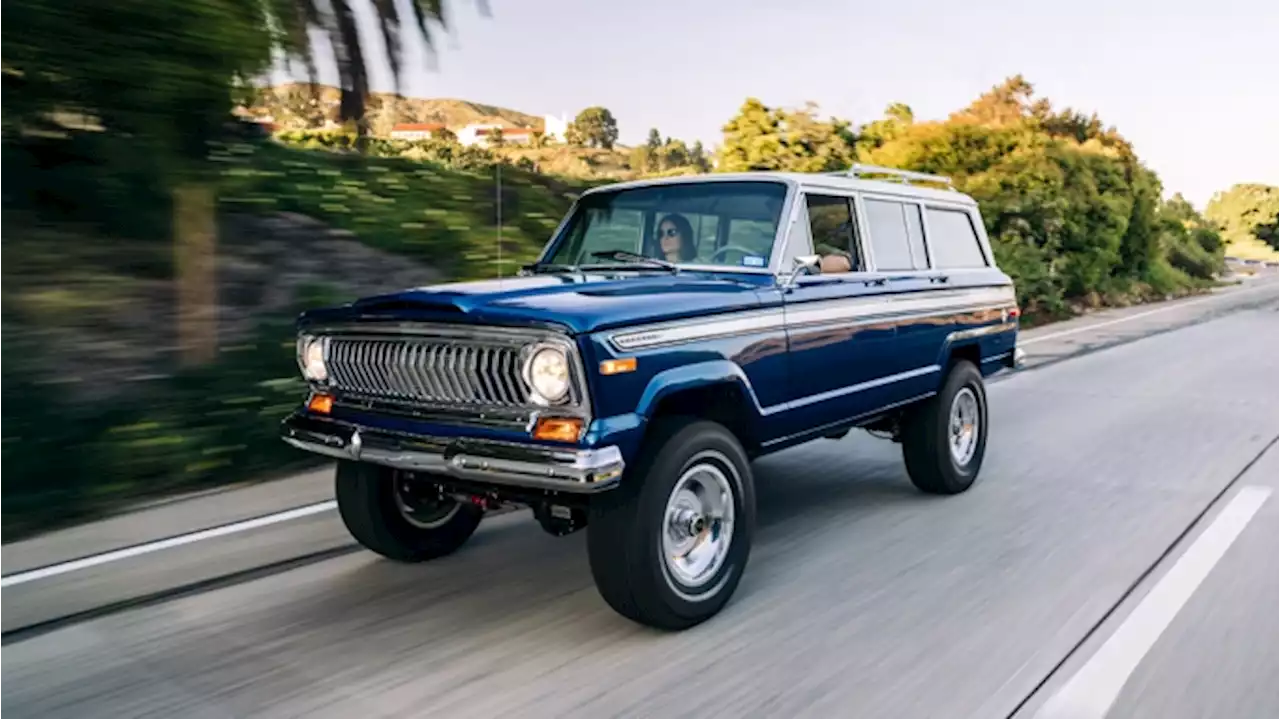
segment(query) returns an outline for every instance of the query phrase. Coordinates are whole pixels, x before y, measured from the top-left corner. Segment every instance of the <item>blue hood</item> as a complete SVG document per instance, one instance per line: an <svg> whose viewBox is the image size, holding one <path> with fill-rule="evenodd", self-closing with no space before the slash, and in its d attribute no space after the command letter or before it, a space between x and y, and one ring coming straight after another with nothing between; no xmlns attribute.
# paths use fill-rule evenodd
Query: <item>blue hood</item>
<svg viewBox="0 0 1280 719"><path fill-rule="evenodd" d="M493 280L441 284L363 298L347 306L309 311L300 318L301 324L377 320L445 321L520 326L559 326L575 334L687 316L700 316L755 307L762 303L756 291L774 282L769 275L687 272L676 275L649 273L618 273L554 274Z"/></svg>

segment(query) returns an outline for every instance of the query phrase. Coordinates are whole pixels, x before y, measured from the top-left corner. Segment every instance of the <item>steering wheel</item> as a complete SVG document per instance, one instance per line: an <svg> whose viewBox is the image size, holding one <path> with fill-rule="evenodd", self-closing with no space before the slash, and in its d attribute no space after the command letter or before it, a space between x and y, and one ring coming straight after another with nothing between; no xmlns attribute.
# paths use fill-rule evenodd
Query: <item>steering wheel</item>
<svg viewBox="0 0 1280 719"><path fill-rule="evenodd" d="M709 262L713 262L722 254L732 250L738 251L745 255L751 255L756 253L750 248L748 248L737 245L726 245L713 252L711 256L708 259Z"/></svg>

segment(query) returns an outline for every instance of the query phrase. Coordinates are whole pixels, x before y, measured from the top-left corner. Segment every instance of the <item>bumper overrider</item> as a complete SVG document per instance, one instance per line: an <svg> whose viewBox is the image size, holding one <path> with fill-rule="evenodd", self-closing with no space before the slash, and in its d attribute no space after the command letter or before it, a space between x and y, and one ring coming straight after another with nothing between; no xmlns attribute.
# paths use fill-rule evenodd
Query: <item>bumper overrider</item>
<svg viewBox="0 0 1280 719"><path fill-rule="evenodd" d="M589 449L552 447L473 439L447 438L405 434L358 426L345 422L298 413L284 420L281 431L283 440L298 448L334 458L366 462L408 471L429 473L458 479L512 486L578 493L594 493L612 488L620 481L624 465L620 451L614 446Z"/></svg>

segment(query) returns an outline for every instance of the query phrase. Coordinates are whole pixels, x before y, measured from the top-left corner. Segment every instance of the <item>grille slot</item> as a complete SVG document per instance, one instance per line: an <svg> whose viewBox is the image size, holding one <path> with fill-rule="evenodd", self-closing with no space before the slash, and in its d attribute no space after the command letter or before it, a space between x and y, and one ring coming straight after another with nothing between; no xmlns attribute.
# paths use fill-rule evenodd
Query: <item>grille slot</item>
<svg viewBox="0 0 1280 719"><path fill-rule="evenodd" d="M339 391L375 398L411 402L492 407L523 407L528 405L529 388L521 375L520 348L512 346L493 345L467 341L418 338L373 339L342 337L331 337L328 351L327 364L332 385Z"/></svg>

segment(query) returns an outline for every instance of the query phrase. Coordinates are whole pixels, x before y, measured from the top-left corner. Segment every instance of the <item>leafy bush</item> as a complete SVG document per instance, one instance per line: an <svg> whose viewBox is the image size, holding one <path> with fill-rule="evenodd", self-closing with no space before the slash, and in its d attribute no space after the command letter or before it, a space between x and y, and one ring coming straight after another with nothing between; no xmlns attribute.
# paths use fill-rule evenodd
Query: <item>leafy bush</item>
<svg viewBox="0 0 1280 719"><path fill-rule="evenodd" d="M1112 129L1104 128L1099 120L1068 111L1055 112L1047 101L1033 99L1032 86L1018 75L997 86L945 121L916 123L906 106L891 105L884 119L864 127L859 138L859 155L868 162L946 175L979 202L999 263L1016 281L1020 302L1029 315L1057 316L1069 311L1073 302L1093 303L1099 297L1123 298L1158 287L1161 295L1205 287L1222 268L1222 255L1216 234L1185 200L1162 208L1158 177L1138 161L1131 145Z"/></svg>

